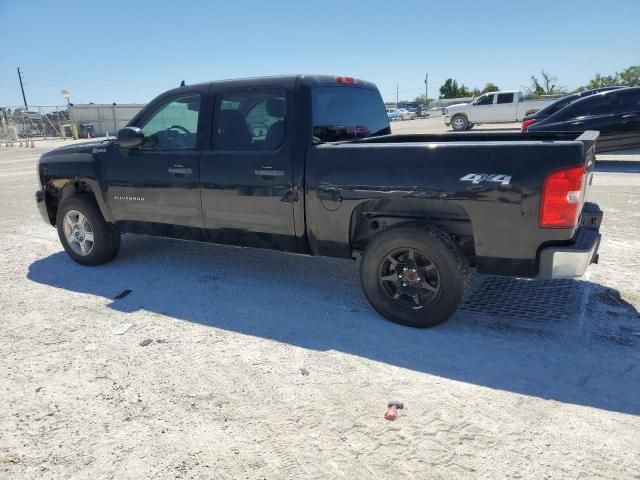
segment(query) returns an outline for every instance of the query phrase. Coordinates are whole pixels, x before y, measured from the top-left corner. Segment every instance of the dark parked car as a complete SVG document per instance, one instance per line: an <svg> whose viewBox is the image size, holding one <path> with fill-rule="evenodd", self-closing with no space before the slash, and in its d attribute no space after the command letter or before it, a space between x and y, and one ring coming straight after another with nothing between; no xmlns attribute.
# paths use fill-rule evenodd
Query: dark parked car
<svg viewBox="0 0 640 480"><path fill-rule="evenodd" d="M120 250L120 233L136 233L345 258L360 258L360 276L364 293L376 310L392 321L416 327L429 327L447 320L459 306L469 282L469 266L482 273L547 278L580 276L597 257L601 212L596 205L584 202L593 166L597 133L462 133L438 135L392 135L382 99L374 84L349 77L299 75L205 83L173 89L152 100L114 139L66 146L43 154L38 169L41 188L35 196L44 221L57 227L60 241L71 258L82 265L100 265L113 259ZM241 249L228 254L243 255Z"/></svg>
<svg viewBox="0 0 640 480"><path fill-rule="evenodd" d="M528 126L552 115L567 106L579 100L598 93L623 88L625 88L620 86L612 86L608 87L604 87L588 90L567 95L559 99L555 102L542 109L523 118L522 131L526 131Z"/></svg>
<svg viewBox="0 0 640 480"><path fill-rule="evenodd" d="M640 87L631 87L602 92L577 101L569 105L552 115L526 127L525 132L580 132L590 130L596 130L600 132L596 147L597 152L640 147Z"/></svg>

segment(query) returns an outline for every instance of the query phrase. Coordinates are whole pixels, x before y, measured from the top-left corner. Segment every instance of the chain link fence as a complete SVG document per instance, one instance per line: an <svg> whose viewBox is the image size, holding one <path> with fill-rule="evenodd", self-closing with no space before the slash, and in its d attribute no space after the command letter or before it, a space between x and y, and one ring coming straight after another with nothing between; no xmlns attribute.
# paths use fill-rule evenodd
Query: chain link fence
<svg viewBox="0 0 640 480"><path fill-rule="evenodd" d="M74 123L77 136L81 138L100 136L113 135L144 107L144 104L128 104L124 105L110 104L85 104L81 105L47 106L12 106L0 107L0 140L7 141L17 141L24 138L51 138L64 137L69 138L74 135Z"/></svg>
<svg viewBox="0 0 640 480"><path fill-rule="evenodd" d="M32 106L28 108L21 106L9 106L7 107L0 107L0 139L11 141L15 141L22 138L33 137L61 137L63 125L70 124L68 106Z"/></svg>

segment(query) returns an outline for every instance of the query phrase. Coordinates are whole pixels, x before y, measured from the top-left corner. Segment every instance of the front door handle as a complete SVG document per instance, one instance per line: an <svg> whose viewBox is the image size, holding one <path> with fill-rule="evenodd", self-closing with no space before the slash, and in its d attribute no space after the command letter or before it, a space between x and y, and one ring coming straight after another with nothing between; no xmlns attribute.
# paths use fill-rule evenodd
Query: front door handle
<svg viewBox="0 0 640 480"><path fill-rule="evenodd" d="M576 126L581 125L585 123L582 121L576 121L578 122L573 122L570 124Z"/></svg>
<svg viewBox="0 0 640 480"><path fill-rule="evenodd" d="M254 170L254 175L265 177L269 177L284 176L285 172L282 170L275 169L275 167L271 165L264 165L259 169Z"/></svg>
<svg viewBox="0 0 640 480"><path fill-rule="evenodd" d="M175 176L181 176L192 175L193 171L191 168L189 168L181 166L176 166L168 168L168 172Z"/></svg>
<svg viewBox="0 0 640 480"><path fill-rule="evenodd" d="M631 114L626 114L622 116L623 119L627 119L635 117L639 115L635 113L629 113Z"/></svg>

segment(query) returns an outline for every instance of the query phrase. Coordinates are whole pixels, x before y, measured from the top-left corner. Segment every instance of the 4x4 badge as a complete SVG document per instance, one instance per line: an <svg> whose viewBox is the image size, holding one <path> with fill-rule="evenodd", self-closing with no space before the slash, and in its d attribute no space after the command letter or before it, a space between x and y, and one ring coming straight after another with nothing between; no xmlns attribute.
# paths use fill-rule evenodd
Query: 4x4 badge
<svg viewBox="0 0 640 480"><path fill-rule="evenodd" d="M499 174L478 174L470 173L460 178L460 181L468 181L474 184L478 184L482 182L490 182L499 183L503 185L509 185L511 180L511 175Z"/></svg>

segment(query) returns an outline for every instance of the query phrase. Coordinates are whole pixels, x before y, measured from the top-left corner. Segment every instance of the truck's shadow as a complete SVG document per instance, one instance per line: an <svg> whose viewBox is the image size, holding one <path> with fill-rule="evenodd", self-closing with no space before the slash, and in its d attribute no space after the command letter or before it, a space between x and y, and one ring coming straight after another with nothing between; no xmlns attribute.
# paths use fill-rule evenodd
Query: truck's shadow
<svg viewBox="0 0 640 480"><path fill-rule="evenodd" d="M418 330L402 327L383 320L370 307L361 293L354 262L317 258L297 257L259 250L240 249L151 238L124 237L121 254L112 264L91 268L75 265L63 251L35 262L29 267L28 278L38 283L112 299L127 288L133 292L119 300L113 300L108 307L126 312L141 309L185 320L316 350L336 350L405 368L493 388L560 401L633 414L640 414L640 370L636 348L576 335L559 335L491 328L477 321L468 321L462 313L446 324L432 330Z"/></svg>

